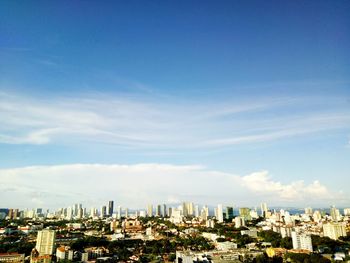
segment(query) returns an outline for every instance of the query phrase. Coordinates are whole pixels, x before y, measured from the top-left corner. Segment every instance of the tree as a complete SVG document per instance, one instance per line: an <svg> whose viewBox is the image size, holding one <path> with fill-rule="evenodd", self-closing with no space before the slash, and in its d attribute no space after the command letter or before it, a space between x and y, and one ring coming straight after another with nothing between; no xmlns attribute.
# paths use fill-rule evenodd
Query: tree
<svg viewBox="0 0 350 263"><path fill-rule="evenodd" d="M280 245L282 248L291 249L293 248L292 239L291 237L286 237L281 239Z"/></svg>

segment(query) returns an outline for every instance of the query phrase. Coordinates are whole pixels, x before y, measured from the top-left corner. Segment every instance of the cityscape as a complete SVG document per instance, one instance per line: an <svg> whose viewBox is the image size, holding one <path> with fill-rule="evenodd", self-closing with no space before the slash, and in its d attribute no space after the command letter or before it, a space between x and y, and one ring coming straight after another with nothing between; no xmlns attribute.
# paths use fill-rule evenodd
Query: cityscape
<svg viewBox="0 0 350 263"><path fill-rule="evenodd" d="M314 263L350 263L350 0L53 0L0 0L0 263Z"/></svg>
<svg viewBox="0 0 350 263"><path fill-rule="evenodd" d="M54 261L109 262L125 261L130 262L173 262L284 262L284 259L295 260L310 260L310 262L320 262L343 261L349 259L348 251L350 239L348 233L350 229L350 208L339 209L333 206L328 209L318 210L308 207L294 214L284 209L270 209L266 203L261 203L259 208L224 206L219 203L216 207L200 206L191 202L184 202L178 205L150 204L143 210L130 210L126 207L114 206L114 201L109 201L99 209L93 207L88 209L81 204L76 204L50 212L41 208L21 210L17 209L0 209L1 224L0 233L3 237L0 249L22 252L0 254L1 262L50 262Z"/></svg>

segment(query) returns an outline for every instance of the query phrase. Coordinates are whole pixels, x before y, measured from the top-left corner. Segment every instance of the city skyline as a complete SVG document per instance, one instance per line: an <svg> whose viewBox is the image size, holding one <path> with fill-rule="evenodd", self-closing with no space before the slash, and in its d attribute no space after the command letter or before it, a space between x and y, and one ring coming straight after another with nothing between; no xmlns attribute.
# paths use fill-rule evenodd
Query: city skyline
<svg viewBox="0 0 350 263"><path fill-rule="evenodd" d="M306 3L271 1L264 3L259 1L183 2L158 1L144 2L58 2L22 3L18 1L1 1L0 6L0 170L0 200L3 207L61 207L74 202L101 203L105 200L114 200L115 204L127 204L131 207L141 207L149 203L176 203L187 200L203 204L230 203L253 207L263 201L274 206L317 207L348 206L350 202L350 131L350 31L348 27L350 3L346 1L310 1Z"/></svg>

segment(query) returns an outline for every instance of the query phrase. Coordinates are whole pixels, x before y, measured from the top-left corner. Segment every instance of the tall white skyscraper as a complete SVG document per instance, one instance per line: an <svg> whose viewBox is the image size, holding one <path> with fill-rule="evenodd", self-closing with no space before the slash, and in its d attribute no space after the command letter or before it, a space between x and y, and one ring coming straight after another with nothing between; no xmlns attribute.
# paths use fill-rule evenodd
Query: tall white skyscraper
<svg viewBox="0 0 350 263"><path fill-rule="evenodd" d="M153 215L153 205L151 204L150 203L147 207L147 215L148 217L152 217Z"/></svg>
<svg viewBox="0 0 350 263"><path fill-rule="evenodd" d="M195 210L194 208L195 212L194 210L195 217L199 217L199 205L195 205Z"/></svg>
<svg viewBox="0 0 350 263"><path fill-rule="evenodd" d="M261 215L262 217L266 217L267 216L268 208L266 203L261 203Z"/></svg>
<svg viewBox="0 0 350 263"><path fill-rule="evenodd" d="M217 211L217 219L219 223L222 223L224 221L223 218L223 206L222 204L218 204Z"/></svg>
<svg viewBox="0 0 350 263"><path fill-rule="evenodd" d="M334 206L332 206L330 210L330 214L332 219L334 222L338 222L339 221L341 216L340 217L340 213L338 209Z"/></svg>
<svg viewBox="0 0 350 263"><path fill-rule="evenodd" d="M55 230L45 229L44 230L38 231L36 245L35 247L37 251L38 251L40 256L43 255L51 255L54 253L55 245L56 234Z"/></svg>

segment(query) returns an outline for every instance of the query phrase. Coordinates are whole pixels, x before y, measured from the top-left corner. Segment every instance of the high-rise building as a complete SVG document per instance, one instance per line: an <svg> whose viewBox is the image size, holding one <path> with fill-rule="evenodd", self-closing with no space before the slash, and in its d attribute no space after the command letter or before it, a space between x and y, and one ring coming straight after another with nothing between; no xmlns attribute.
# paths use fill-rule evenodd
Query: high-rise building
<svg viewBox="0 0 350 263"><path fill-rule="evenodd" d="M199 205L195 205L194 210L194 214L196 218L199 217Z"/></svg>
<svg viewBox="0 0 350 263"><path fill-rule="evenodd" d="M100 217L103 217L101 218L106 217L107 211L107 210L106 206L102 206L101 208L101 212Z"/></svg>
<svg viewBox="0 0 350 263"><path fill-rule="evenodd" d="M308 250L312 252L313 250L311 236L304 233L298 233L295 231L292 232L292 237L293 249L303 249Z"/></svg>
<svg viewBox="0 0 350 263"><path fill-rule="evenodd" d="M245 219L246 220L251 220L250 212L250 208L242 207L244 208L239 208L239 215Z"/></svg>
<svg viewBox="0 0 350 263"><path fill-rule="evenodd" d="M152 217L153 215L153 205L151 204L150 203L147 207L147 215L148 217Z"/></svg>
<svg viewBox="0 0 350 263"><path fill-rule="evenodd" d="M191 202L184 202L182 205L182 210L183 216L193 216L194 212L194 204Z"/></svg>
<svg viewBox="0 0 350 263"><path fill-rule="evenodd" d="M235 222L235 228L239 228L243 226L245 226L245 219L243 217L237 216L237 218L236 216L234 220Z"/></svg>
<svg viewBox="0 0 350 263"><path fill-rule="evenodd" d="M162 207L161 213L162 217L167 217L167 209L166 204L163 204Z"/></svg>
<svg viewBox="0 0 350 263"><path fill-rule="evenodd" d="M217 219L219 223L222 223L224 221L223 218L223 206L222 204L218 204L217 211Z"/></svg>
<svg viewBox="0 0 350 263"><path fill-rule="evenodd" d="M112 216L114 211L113 212L114 208L114 202L113 201L109 201L108 206L108 212L107 213L110 218Z"/></svg>
<svg viewBox="0 0 350 263"><path fill-rule="evenodd" d="M317 222L319 222L322 218L322 216L319 210L315 210L317 211L314 211L313 216L312 216L314 221Z"/></svg>
<svg viewBox="0 0 350 263"><path fill-rule="evenodd" d="M335 240L342 236L346 236L346 227L345 223L339 223L331 222L333 223L328 223L323 225L323 232L324 236L328 237Z"/></svg>
<svg viewBox="0 0 350 263"><path fill-rule="evenodd" d="M206 221L208 219L209 215L209 208L207 206L203 206L201 210L201 214L200 215L203 221Z"/></svg>
<svg viewBox="0 0 350 263"><path fill-rule="evenodd" d="M54 253L55 245L56 234L55 230L47 229L43 229L45 230L38 231L36 243L36 245L35 247L38 252L40 256L45 255L51 255Z"/></svg>
<svg viewBox="0 0 350 263"><path fill-rule="evenodd" d="M90 209L90 217L93 217L91 218L96 217L97 213L96 212L96 208L92 207Z"/></svg>
<svg viewBox="0 0 350 263"><path fill-rule="evenodd" d="M231 221L232 220L234 216L233 211L233 207L226 207L226 219Z"/></svg>
<svg viewBox="0 0 350 263"><path fill-rule="evenodd" d="M266 217L267 216L268 208L267 204L265 203L261 203L261 215L262 217Z"/></svg>
<svg viewBox="0 0 350 263"><path fill-rule="evenodd" d="M158 217L162 216L161 215L161 205L157 205L156 208L156 212L155 216Z"/></svg>
<svg viewBox="0 0 350 263"><path fill-rule="evenodd" d="M122 215L122 208L123 207L119 206L117 208L117 219L121 219Z"/></svg>
<svg viewBox="0 0 350 263"><path fill-rule="evenodd" d="M344 208L344 215L346 216L350 216L350 208Z"/></svg>
<svg viewBox="0 0 350 263"><path fill-rule="evenodd" d="M330 214L332 219L334 222L338 222L340 219L340 213L338 209L334 206L332 206L330 210Z"/></svg>

